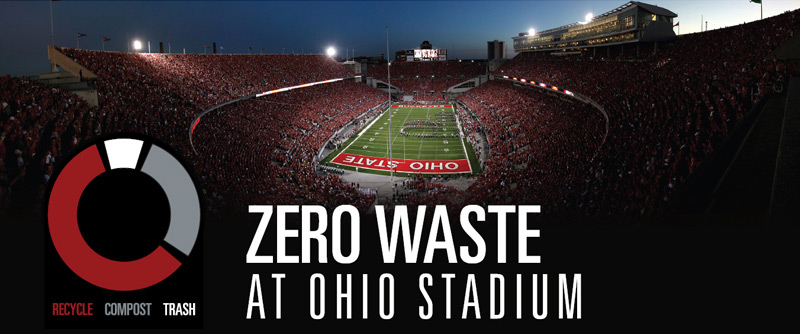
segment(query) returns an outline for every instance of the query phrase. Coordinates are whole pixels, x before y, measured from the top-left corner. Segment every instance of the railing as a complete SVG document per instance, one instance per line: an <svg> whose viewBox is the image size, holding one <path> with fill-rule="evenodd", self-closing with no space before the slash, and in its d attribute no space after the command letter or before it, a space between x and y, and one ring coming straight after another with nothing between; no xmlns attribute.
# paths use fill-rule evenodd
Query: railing
<svg viewBox="0 0 800 334"><path fill-rule="evenodd" d="M301 88L305 88L321 84L326 84L351 79L357 79L362 76L352 76L354 77L339 78L304 84L272 90L260 93L252 94L232 99L213 106L204 110L194 118L189 129L189 139L190 145L195 153L197 152L193 145L193 132L203 116L213 111L230 104L251 99Z"/></svg>

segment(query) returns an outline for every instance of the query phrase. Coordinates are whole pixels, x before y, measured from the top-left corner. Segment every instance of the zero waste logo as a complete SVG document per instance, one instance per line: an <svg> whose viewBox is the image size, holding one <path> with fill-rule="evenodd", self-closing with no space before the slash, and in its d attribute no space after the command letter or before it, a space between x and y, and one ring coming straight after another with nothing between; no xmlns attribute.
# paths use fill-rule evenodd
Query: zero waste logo
<svg viewBox="0 0 800 334"><path fill-rule="evenodd" d="M200 196L188 171L175 155L149 138L137 135L116 137L98 141L76 154L64 165L54 181L47 202L47 225L55 250L70 270L87 282L106 290L125 291L139 290L155 285L173 274L182 265L179 259L188 257L197 241L201 222Z"/></svg>

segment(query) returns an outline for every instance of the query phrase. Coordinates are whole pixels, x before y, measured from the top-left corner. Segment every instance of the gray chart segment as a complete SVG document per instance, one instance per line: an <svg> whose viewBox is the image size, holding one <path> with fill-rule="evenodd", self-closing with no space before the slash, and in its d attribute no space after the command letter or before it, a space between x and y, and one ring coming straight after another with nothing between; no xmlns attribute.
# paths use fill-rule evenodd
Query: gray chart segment
<svg viewBox="0 0 800 334"><path fill-rule="evenodd" d="M165 241L183 253L188 256L192 249L199 233L200 221L200 207L197 193L190 176L181 164L171 155L159 147L153 145L150 150L143 166L142 171L154 178L161 186L169 200L170 210L170 222Z"/></svg>

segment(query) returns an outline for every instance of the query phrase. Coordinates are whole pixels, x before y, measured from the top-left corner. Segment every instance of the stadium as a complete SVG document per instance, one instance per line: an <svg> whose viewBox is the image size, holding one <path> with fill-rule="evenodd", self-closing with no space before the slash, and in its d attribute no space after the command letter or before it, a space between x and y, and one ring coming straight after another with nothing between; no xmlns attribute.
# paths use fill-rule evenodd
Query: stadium
<svg viewBox="0 0 800 334"><path fill-rule="evenodd" d="M496 60L452 59L452 51L423 42L419 49L400 50L394 60L365 57L341 60L327 54L219 54L190 54L136 50L124 53L47 45L52 72L22 77L0 76L0 126L3 130L0 171L0 216L14 216L40 206L47 180L59 162L81 143L109 132L133 132L154 136L175 148L194 168L212 213L246 212L245 203L351 205L368 212L374 204L396 205L445 204L449 205L538 203L553 217L638 217L680 212L716 212L757 214L795 209L798 197L796 140L800 85L798 59L800 13L797 9L752 22L689 34L675 35L676 14L667 8L631 1L602 14L546 30L524 32L512 37L516 57ZM754 187L736 181L753 178ZM742 209L742 202L755 203Z"/></svg>

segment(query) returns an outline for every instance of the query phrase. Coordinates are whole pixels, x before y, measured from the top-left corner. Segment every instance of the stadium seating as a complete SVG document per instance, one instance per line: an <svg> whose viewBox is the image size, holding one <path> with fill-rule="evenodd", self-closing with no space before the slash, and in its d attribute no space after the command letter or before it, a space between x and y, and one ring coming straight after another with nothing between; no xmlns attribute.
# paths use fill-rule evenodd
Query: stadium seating
<svg viewBox="0 0 800 334"><path fill-rule="evenodd" d="M432 93L444 93L448 88L467 80L486 73L486 62L431 61L429 62L393 62L391 69L391 84L399 88L407 94L417 92L416 101L429 101L430 95L422 95ZM388 80L386 65L368 65L367 75L384 81Z"/></svg>
<svg viewBox="0 0 800 334"><path fill-rule="evenodd" d="M182 55L137 54L68 49L59 50L98 74L98 78L90 83L98 89L100 107L90 108L77 97L37 83L15 78L3 78L3 101L13 101L2 108L4 116L0 118L8 136L3 137L5 161L15 160L14 152L18 146L28 173L23 179L40 180L47 166L39 166L38 161L49 154L57 161L80 141L105 132L130 131L150 134L171 144L194 164L198 175L213 175L214 169L228 162L204 160L189 147L188 128L192 119L204 109L232 98L278 88L329 79L353 76L352 72L326 56L306 55ZM220 151L233 151L240 141L247 147L264 153L264 158L279 165L265 164L263 177L276 184L284 183L291 191L271 193L288 201L298 201L319 190L313 188L323 182L330 195L321 199L320 204L354 203L363 208L374 199L374 195L363 195L334 177L316 179L312 169L304 165L336 130L359 114L383 102L382 92L353 82L314 86L280 97L284 104L264 104L263 114L277 117L269 123L274 127L258 133L263 137L253 139L249 134L216 149ZM205 190L220 207L233 202L231 184L238 184L244 171L236 170L223 175L232 177L215 183L209 182ZM5 190L2 197L6 207L11 199L8 184L19 175L19 169L5 166L2 175ZM17 116L10 120L12 110L42 109L42 98L52 110L44 116ZM38 137L45 133L58 138L52 145L39 145ZM293 178L275 179L269 177L276 167L283 174ZM227 112L237 113L239 105L246 112L249 104L227 106ZM213 143L202 152L213 158ZM263 147L246 146L250 139L259 142ZM201 134L205 124L201 121L197 134ZM35 203L29 195L25 203ZM6 147L12 148L11 153L5 152ZM301 108L287 108L290 104ZM297 196L289 196L292 190ZM291 115L284 110L293 110Z"/></svg>
<svg viewBox="0 0 800 334"><path fill-rule="evenodd" d="M513 202L540 203L551 203L555 199L568 198L585 174L586 167L603 141L605 133L605 121L600 112L586 104L557 96L553 93L546 94L535 88L523 86L506 81L494 80L464 94L459 99L480 121L480 129L486 134L491 154L485 171L467 192L470 202L481 204ZM465 130L471 138L476 124L465 124Z"/></svg>
<svg viewBox="0 0 800 334"><path fill-rule="evenodd" d="M486 62L480 62L442 61L415 62L392 62L391 72L392 78L458 78L469 79L485 73L486 69ZM387 75L386 64L368 66L368 75L381 79L386 79Z"/></svg>
<svg viewBox="0 0 800 334"><path fill-rule="evenodd" d="M671 199L677 189L724 141L753 105L768 93L775 77L791 75L783 62L763 60L766 55L795 33L800 25L800 11L795 10L772 18L732 27L678 37L676 41L660 46L658 52L634 59L607 59L588 55L563 57L540 54L522 53L499 68L496 74L514 76L540 81L579 92L593 99L603 106L610 116L610 133L607 141L585 175L573 175L582 181L561 202L572 202L569 210L595 214L646 215L661 211ZM470 105L469 97L494 88L490 85L480 87L468 93L465 102ZM483 125L492 124L489 116ZM564 179L565 185L574 180Z"/></svg>
<svg viewBox="0 0 800 334"><path fill-rule="evenodd" d="M384 101L385 95L361 83L341 82L285 92L224 107L206 116L196 129L196 147L199 151L203 183L218 191L217 195L237 203L248 203L252 202L282 204L318 203L329 205L351 204L365 209L375 198L374 194L343 190L356 190L348 185L343 185L338 177L332 175L318 176L313 159L317 152L334 133L348 122Z"/></svg>
<svg viewBox="0 0 800 334"><path fill-rule="evenodd" d="M74 147L87 138L100 134L103 130L100 124L103 116L96 110L92 110L82 99L56 88L25 79L0 76L0 218L15 210L26 210L31 208L43 194L46 185L53 171L53 165L57 162Z"/></svg>
<svg viewBox="0 0 800 334"><path fill-rule="evenodd" d="M546 82L590 97L608 112L610 125L606 138L605 120L596 109L561 96L504 80L492 80L459 97L459 112L468 141L475 143L479 132L485 133L490 152L484 173L464 192L430 181L414 180L414 196L401 196L406 204L541 203L544 212L589 215L648 215L664 211L678 190L725 141L751 109L768 94L776 78L800 75L797 66L763 59L772 50L799 31L800 11L795 11L739 26L681 36L635 57L629 52L607 56L557 56L521 53L494 72ZM349 70L327 57L310 55L176 55L123 53L59 49L98 75L90 84L97 88L100 106L92 108L74 95L22 78L0 77L0 217L40 201L54 166L75 146L94 136L113 131L133 131L152 135L172 145L193 164L213 208L263 201L267 203L317 203L329 206L347 203L365 209L375 198L375 193L342 182L334 173L318 172L312 158L330 138L340 143L356 130L336 135L336 131L363 113L375 114L386 95L354 81L320 85L226 106L206 116L195 130L197 154L188 144L188 125L202 110L232 98L278 88L353 75ZM486 64L450 62L392 63L392 83L425 99L440 95L428 93L484 73ZM369 74L385 80L386 66L369 66Z"/></svg>

